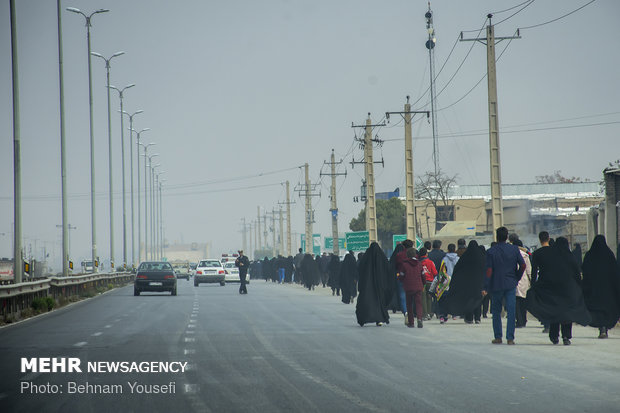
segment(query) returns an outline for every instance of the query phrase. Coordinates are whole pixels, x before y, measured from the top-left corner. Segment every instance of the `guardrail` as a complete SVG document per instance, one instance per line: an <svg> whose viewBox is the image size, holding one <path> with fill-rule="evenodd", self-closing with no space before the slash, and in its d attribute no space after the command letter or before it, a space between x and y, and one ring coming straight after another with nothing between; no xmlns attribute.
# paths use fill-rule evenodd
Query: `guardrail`
<svg viewBox="0 0 620 413"><path fill-rule="evenodd" d="M53 277L16 284L0 285L0 318L6 321L20 318L22 311L31 307L32 302L37 298L51 297L58 301L63 298L88 296L99 289L107 287L111 284L117 286L132 282L135 275L131 273L113 273L109 274L91 274L67 277Z"/></svg>

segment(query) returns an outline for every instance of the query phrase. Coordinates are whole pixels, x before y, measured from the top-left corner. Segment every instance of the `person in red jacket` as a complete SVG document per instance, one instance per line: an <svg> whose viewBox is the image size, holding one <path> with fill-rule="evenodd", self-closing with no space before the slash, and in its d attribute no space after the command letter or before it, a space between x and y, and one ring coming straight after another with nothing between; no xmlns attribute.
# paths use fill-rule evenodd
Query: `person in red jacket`
<svg viewBox="0 0 620 413"><path fill-rule="evenodd" d="M429 321L432 317L434 305L433 298L428 292L429 288L438 272L434 263L428 256L427 249L423 247L418 251L418 259L422 266L422 270L425 277L424 289L422 293L423 318Z"/></svg>
<svg viewBox="0 0 620 413"><path fill-rule="evenodd" d="M423 312L422 308L421 295L424 288L425 278L422 270L422 266L417 258L417 251L414 247L407 249L407 259L402 262L402 271L400 274L400 278L406 297L408 320L408 327L414 327L413 310L413 306L415 303L415 312L417 319L417 328L423 328Z"/></svg>

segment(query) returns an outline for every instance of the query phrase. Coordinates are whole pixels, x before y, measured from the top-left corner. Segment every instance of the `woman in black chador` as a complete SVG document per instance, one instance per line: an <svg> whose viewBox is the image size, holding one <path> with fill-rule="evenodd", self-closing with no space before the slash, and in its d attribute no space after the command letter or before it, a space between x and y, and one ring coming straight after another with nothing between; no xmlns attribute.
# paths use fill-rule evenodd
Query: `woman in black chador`
<svg viewBox="0 0 620 413"><path fill-rule="evenodd" d="M318 265L313 257L309 254L305 254L305 255L301 263L302 272L304 280L304 286L310 290L311 290L319 283L320 277Z"/></svg>
<svg viewBox="0 0 620 413"><path fill-rule="evenodd" d="M614 327L620 317L620 274L613 253L606 243L604 236L598 234L594 239L591 248L585 255L582 268L583 274L583 292L586 305L592 317L591 326L600 328L599 338L608 338L607 330Z"/></svg>
<svg viewBox="0 0 620 413"><path fill-rule="evenodd" d="M355 257L351 251L345 257L340 266L339 281L342 297L341 301L346 304L350 304L357 295L357 288L358 270Z"/></svg>
<svg viewBox="0 0 620 413"><path fill-rule="evenodd" d="M472 324L475 317L476 322L480 322L482 299L483 301L482 292L484 288L484 277L486 264L484 252L480 249L476 241L472 240L463 254L455 265L450 283L450 289L442 296L441 301L443 307L448 314L464 316L466 322Z"/></svg>
<svg viewBox="0 0 620 413"><path fill-rule="evenodd" d="M340 260L338 255L333 254L329 257L328 272L328 280L327 285L332 289L332 295L340 296L340 285L339 278L340 264Z"/></svg>
<svg viewBox="0 0 620 413"><path fill-rule="evenodd" d="M357 323L362 326L366 323L375 322L378 326L385 322L389 324L389 317L387 309L387 304L392 295L392 280L390 276L389 265L387 258L377 243L373 242L364 254L359 264L359 281L358 285L359 295L356 308Z"/></svg>
<svg viewBox="0 0 620 413"><path fill-rule="evenodd" d="M528 291L526 299L527 310L543 323L550 323L549 338L553 344L557 344L559 340L560 324L564 345L571 344L573 321L584 326L589 325L592 319L586 307L581 286L580 272L577 263L571 253L567 238L559 237L547 253L537 262L539 269L539 275L537 280Z"/></svg>

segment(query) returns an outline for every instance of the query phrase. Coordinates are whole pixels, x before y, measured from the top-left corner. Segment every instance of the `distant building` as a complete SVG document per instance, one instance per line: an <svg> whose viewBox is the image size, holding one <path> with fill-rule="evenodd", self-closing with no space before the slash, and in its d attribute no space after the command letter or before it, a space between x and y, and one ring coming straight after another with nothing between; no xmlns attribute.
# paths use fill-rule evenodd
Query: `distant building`
<svg viewBox="0 0 620 413"><path fill-rule="evenodd" d="M620 243L620 221L619 217L620 211L620 168L616 167L610 167L603 170L604 182L604 197L599 204L590 208L587 212L587 242L590 246L593 240L596 235L601 234L605 236L607 244L618 257L618 246Z"/></svg>

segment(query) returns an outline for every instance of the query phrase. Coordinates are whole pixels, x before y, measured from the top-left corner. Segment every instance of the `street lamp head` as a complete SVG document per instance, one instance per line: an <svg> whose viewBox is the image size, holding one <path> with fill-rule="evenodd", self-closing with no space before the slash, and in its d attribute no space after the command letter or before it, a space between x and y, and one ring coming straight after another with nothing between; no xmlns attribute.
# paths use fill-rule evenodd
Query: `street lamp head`
<svg viewBox="0 0 620 413"><path fill-rule="evenodd" d="M109 12L109 9L99 9L97 10L92 14L101 13Z"/></svg>
<svg viewBox="0 0 620 413"><path fill-rule="evenodd" d="M72 12L80 14L84 14L80 10L74 7L67 7L66 10Z"/></svg>
<svg viewBox="0 0 620 413"><path fill-rule="evenodd" d="M114 57L115 57L125 54L125 52L123 51L119 51L121 52L117 52L112 55L110 59Z"/></svg>
<svg viewBox="0 0 620 413"><path fill-rule="evenodd" d="M105 57L102 55L96 52L91 52L91 55L102 58L105 60Z"/></svg>
<svg viewBox="0 0 620 413"><path fill-rule="evenodd" d="M142 113L145 111L141 110L137 110L139 111L135 111L133 114L133 115ZM148 130L149 130L149 128L145 129Z"/></svg>
<svg viewBox="0 0 620 413"><path fill-rule="evenodd" d="M122 89L124 90L135 86L135 84L130 84L126 86Z"/></svg>

